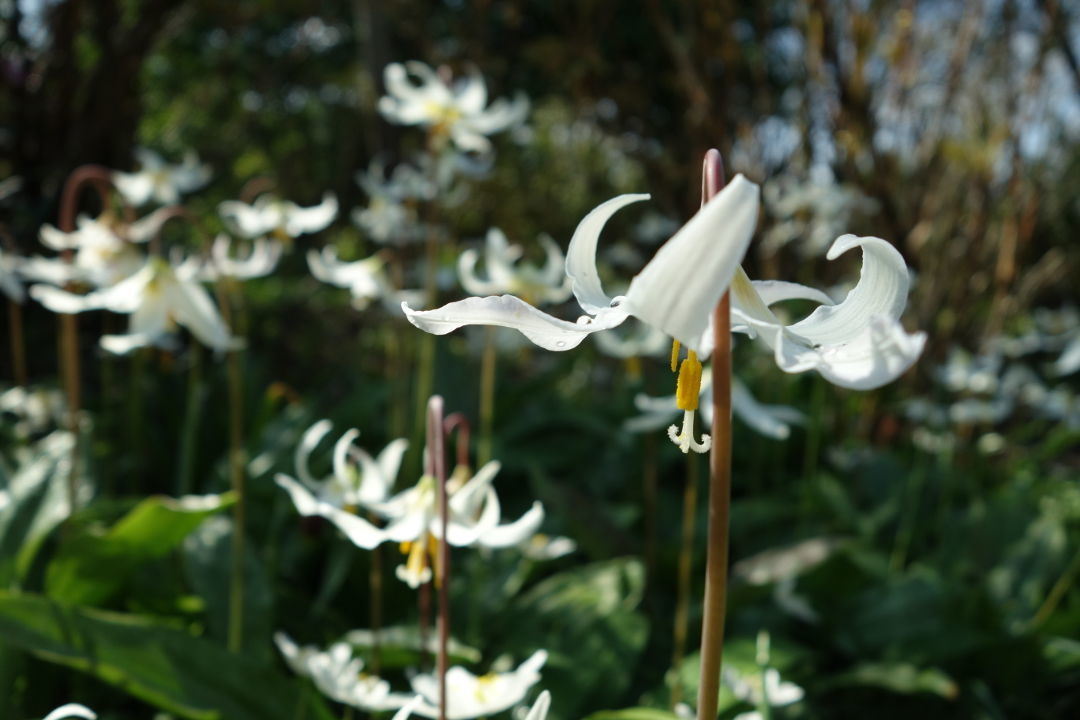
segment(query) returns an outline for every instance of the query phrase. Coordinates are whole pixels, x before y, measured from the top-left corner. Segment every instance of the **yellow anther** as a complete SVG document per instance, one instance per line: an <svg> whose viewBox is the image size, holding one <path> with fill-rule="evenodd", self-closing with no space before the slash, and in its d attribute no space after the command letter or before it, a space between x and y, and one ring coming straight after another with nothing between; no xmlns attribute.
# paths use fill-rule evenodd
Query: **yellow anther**
<svg viewBox="0 0 1080 720"><path fill-rule="evenodd" d="M677 340L673 340L670 363L670 368L672 372L675 372L677 367L680 347L680 342Z"/></svg>
<svg viewBox="0 0 1080 720"><path fill-rule="evenodd" d="M676 396L676 404L679 410L690 411L697 410L698 406L702 373L702 365L698 360L695 351L689 351L687 357L681 364L677 381Z"/></svg>

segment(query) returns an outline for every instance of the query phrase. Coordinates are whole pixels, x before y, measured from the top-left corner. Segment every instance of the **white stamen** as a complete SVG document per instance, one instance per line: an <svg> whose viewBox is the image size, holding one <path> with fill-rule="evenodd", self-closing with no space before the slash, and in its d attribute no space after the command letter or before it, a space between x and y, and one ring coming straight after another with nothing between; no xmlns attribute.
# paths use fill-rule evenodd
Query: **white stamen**
<svg viewBox="0 0 1080 720"><path fill-rule="evenodd" d="M685 410L684 414L681 433L677 425L671 425L668 429L669 439L680 448L683 453L687 454L691 449L698 453L704 454L711 449L711 437L707 434L702 434L700 443L694 440L694 410Z"/></svg>

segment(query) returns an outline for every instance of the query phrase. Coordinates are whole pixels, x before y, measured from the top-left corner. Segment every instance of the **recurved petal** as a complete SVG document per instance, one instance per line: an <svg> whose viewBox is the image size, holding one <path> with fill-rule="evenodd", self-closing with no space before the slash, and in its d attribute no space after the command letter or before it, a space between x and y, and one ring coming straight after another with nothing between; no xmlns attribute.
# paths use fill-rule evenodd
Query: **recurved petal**
<svg viewBox="0 0 1080 720"><path fill-rule="evenodd" d="M327 519L346 535L356 545L364 549L373 549L383 542L385 537L382 531L361 517L347 512L315 497L307 488L286 475L278 474L275 478L276 483L287 491L300 516L318 516Z"/></svg>
<svg viewBox="0 0 1080 720"><path fill-rule="evenodd" d="M327 419L321 419L309 427L303 434L294 452L294 463L300 480L310 489L315 490L316 482L309 469L309 459L315 448L320 442L332 429L332 422Z"/></svg>
<svg viewBox="0 0 1080 720"><path fill-rule="evenodd" d="M701 339L707 327L711 313L728 287L745 254L757 221L759 187L738 174L720 193L711 200L658 251L656 255L632 281L624 304L629 312L699 353L703 350Z"/></svg>
<svg viewBox="0 0 1080 720"><path fill-rule="evenodd" d="M583 309L590 314L595 314L611 305L611 299L603 291L596 265L596 253L599 236L606 222L620 209L630 204L649 199L649 194L624 194L616 197L601 204L588 213L577 226L569 244L566 259L566 274L570 279L574 295Z"/></svg>
<svg viewBox="0 0 1080 720"><path fill-rule="evenodd" d="M217 351L224 351L231 348L233 340L226 325L206 290L196 283L178 280L166 286L166 291L172 314L178 323L184 326L204 345Z"/></svg>
<svg viewBox="0 0 1080 720"><path fill-rule="evenodd" d="M290 207L285 223L285 229L288 234L294 236L317 232L327 227L336 217L338 210L338 202L334 194L326 192L320 204L305 208L294 205Z"/></svg>
<svg viewBox="0 0 1080 720"><path fill-rule="evenodd" d="M542 504L536 500L527 512L514 522L498 526L482 534L478 540L478 544L491 548L502 548L515 546L524 542L536 534L544 518L544 510Z"/></svg>
<svg viewBox="0 0 1080 720"><path fill-rule="evenodd" d="M569 350L580 344L588 334L618 326L626 319L627 313L620 307L605 308L594 317L583 317L576 323L561 320L545 313L510 295L475 297L450 303L438 309L427 311L414 311L403 301L402 308L410 322L417 327L432 334L443 335L465 325L494 325L517 330L538 346L553 351Z"/></svg>

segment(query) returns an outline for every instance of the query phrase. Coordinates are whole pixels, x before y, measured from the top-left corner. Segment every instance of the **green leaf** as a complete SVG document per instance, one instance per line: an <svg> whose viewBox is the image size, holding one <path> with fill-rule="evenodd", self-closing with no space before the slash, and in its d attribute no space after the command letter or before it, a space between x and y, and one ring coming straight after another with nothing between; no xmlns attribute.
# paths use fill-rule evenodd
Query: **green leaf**
<svg viewBox="0 0 1080 720"><path fill-rule="evenodd" d="M157 624L144 617L66 606L40 596L0 592L0 635L6 643L22 648L41 658L86 672L128 693L176 715L197 720L293 720L303 718L322 720L330 716L314 694L305 695L296 681L265 668L254 666L249 659L176 629Z"/></svg>
<svg viewBox="0 0 1080 720"><path fill-rule="evenodd" d="M109 529L102 533L91 528L68 535L50 564L46 576L46 591L49 596L63 602L89 605L102 604L124 587L131 574L143 564L166 556L209 516L230 506L234 498L227 494L219 496L190 496L178 499L156 496L143 500Z"/></svg>
<svg viewBox="0 0 1080 720"><path fill-rule="evenodd" d="M958 692L958 688L955 682L943 672L935 668L920 668L908 663L864 663L835 679L836 685L854 685L878 687L900 694L928 693L948 699L956 699Z"/></svg>
<svg viewBox="0 0 1080 720"><path fill-rule="evenodd" d="M511 604L508 617L511 624L505 631L508 641L506 645L519 659L537 649L548 649L549 660L542 672L542 683L559 701L559 717L580 717L585 709L616 705L633 677L639 657L647 638L647 619L637 610L643 588L644 572L639 559L623 558L572 569L542 581Z"/></svg>
<svg viewBox="0 0 1080 720"><path fill-rule="evenodd" d="M654 708L642 707L635 707L618 710L599 711L588 716L584 720L678 720L678 716L671 712Z"/></svg>
<svg viewBox="0 0 1080 720"><path fill-rule="evenodd" d="M379 632L379 660L382 668L405 668L418 666L421 662L421 640L418 626L393 626L384 628ZM369 630L351 630L341 639L352 645L364 659L369 666L374 653L375 641L374 633ZM450 638L448 644L448 652L452 663L458 664L479 662L481 658L481 651ZM437 651L438 645L436 633L429 632L427 642L428 650L427 655L431 658Z"/></svg>

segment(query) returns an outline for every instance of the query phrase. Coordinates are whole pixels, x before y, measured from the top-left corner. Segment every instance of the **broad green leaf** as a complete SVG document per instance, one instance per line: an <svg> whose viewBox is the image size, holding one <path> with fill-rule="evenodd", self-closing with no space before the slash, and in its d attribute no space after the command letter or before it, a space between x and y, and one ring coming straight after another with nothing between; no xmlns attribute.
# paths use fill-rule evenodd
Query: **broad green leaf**
<svg viewBox="0 0 1080 720"><path fill-rule="evenodd" d="M105 532L96 534L92 529L66 536L55 558L50 562L46 576L46 591L49 596L60 601L75 604L93 605L103 603L123 588L131 573L145 563L164 557L209 516L226 508L233 502L231 494L216 496L189 496L177 499L160 496L149 497L141 502Z"/></svg>
<svg viewBox="0 0 1080 720"><path fill-rule="evenodd" d="M314 695L305 695L294 679L255 665L245 656L231 654L219 646L170 627L157 624L143 617L62 605L41 596L0 592L0 635L5 643L27 650L40 658L86 672L132 695L179 716L199 720L324 720L328 715Z"/></svg>

